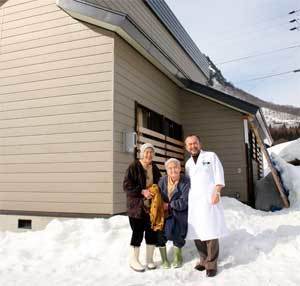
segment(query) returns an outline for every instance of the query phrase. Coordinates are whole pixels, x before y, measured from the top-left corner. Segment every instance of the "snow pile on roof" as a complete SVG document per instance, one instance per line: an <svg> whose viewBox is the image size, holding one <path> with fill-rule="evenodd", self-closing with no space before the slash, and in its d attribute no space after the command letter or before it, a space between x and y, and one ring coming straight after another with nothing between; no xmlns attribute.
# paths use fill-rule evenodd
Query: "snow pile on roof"
<svg viewBox="0 0 300 286"><path fill-rule="evenodd" d="M292 165L288 163L278 155L272 152L271 156L274 163L275 162L276 169L279 171L281 179L285 189L289 192L289 200L292 207L297 208L300 210L300 167L297 167Z"/></svg>
<svg viewBox="0 0 300 286"><path fill-rule="evenodd" d="M300 137L299 139L292 141L288 142L291 144L287 144L279 153L279 156L288 162L292 161L296 159L300 160Z"/></svg>
<svg viewBox="0 0 300 286"><path fill-rule="evenodd" d="M300 137L299 139L279 144L271 147L267 149L270 155L273 153L274 154L278 155L282 158L287 162L290 162L296 159L300 160ZM264 171L264 175L266 176L270 171L266 160L264 156L263 155Z"/></svg>

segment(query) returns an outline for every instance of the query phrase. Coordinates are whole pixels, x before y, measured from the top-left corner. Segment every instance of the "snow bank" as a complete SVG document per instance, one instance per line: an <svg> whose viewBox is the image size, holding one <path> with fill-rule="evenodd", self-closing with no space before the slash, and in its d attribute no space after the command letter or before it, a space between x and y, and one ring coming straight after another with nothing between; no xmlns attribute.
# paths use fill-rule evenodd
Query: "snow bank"
<svg viewBox="0 0 300 286"><path fill-rule="evenodd" d="M22 233L0 232L0 285L8 286L13 285L28 286L39 285L46 286L61 285L65 286L124 285L221 285L225 286L256 285L300 285L300 273L298 269L300 264L300 259L298 254L300 250L300 212L298 206L273 213L257 211L245 205L234 199L224 197L223 201L226 220L231 233L220 241L221 247L219 263L219 274L214 278L206 278L205 273L196 271L193 268L199 258L192 241L188 241L183 250L184 264L182 268L165 270L159 267L160 259L158 249L155 253L155 262L158 266L157 270L136 273L128 267L128 260L130 229L127 216L115 216L109 219L75 219L63 221L53 220L43 231ZM141 258L144 263L145 251L145 245L142 245ZM169 256L172 257L171 245L168 244ZM299 189L300 185L292 185Z"/></svg>
<svg viewBox="0 0 300 286"><path fill-rule="evenodd" d="M274 159L280 168L284 185L290 190L291 208L272 213L255 210L232 198L223 198L225 216L230 233L227 237L220 240L219 274L213 278L206 278L205 273L192 269L198 260L198 255L192 241L187 241L183 250L184 264L182 268L165 270L159 267L160 262L159 251L155 251L155 263L159 266L156 270L137 273L131 270L128 266L130 229L127 216L115 216L109 219L72 219L62 221L55 219L43 231L19 233L0 232L0 285L7 286L93 286L97 285L106 286L122 285L129 286L147 285L164 286L174 285L205 286L276 285L296 286L300 285L300 273L299 269L300 261L300 167L296 167L287 163L280 157L275 155ZM143 243L141 251L142 263L145 256L145 246ZM171 245L168 244L169 256L172 257Z"/></svg>

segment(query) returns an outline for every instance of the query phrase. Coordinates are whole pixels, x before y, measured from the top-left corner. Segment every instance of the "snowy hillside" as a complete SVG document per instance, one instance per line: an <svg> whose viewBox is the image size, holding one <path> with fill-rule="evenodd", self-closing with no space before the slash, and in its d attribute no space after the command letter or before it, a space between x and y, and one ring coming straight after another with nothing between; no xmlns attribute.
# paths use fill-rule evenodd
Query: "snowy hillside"
<svg viewBox="0 0 300 286"><path fill-rule="evenodd" d="M210 69L211 75L210 84L216 89L235 97L258 106L262 109L263 113L268 125L270 125L273 127L282 127L284 123L286 127L300 127L300 108L295 106L287 105L281 105L270 102L263 100L236 87L225 79L221 72L214 64L209 58L207 58L210 63Z"/></svg>
<svg viewBox="0 0 300 286"><path fill-rule="evenodd" d="M43 231L19 233L0 232L0 285L7 286L81 286L146 285L167 286L171 285L210 286L255 286L259 285L266 286L296 286L300 285L299 257L300 247L300 167L292 166L279 157L278 161L281 167L284 183L289 187L291 198L291 208L273 213L262 212L252 209L232 198L222 198L225 211L225 215L230 234L220 241L221 247L218 276L208 279L203 272L199 272L193 269L198 259L198 255L192 242L188 241L183 250L184 264L182 268L165 270L160 267L160 258L157 249L155 255L155 259L158 269L141 273L134 272L128 266L128 260L130 229L127 216L115 216L109 219L72 219L64 221L54 220ZM142 258L145 254L144 244L142 250Z"/></svg>
<svg viewBox="0 0 300 286"><path fill-rule="evenodd" d="M263 107L262 109L263 113L268 125L270 125L273 127L279 127L283 126L284 123L286 127L296 127L300 126L300 116L298 116L288 113L276 111L268 108Z"/></svg>

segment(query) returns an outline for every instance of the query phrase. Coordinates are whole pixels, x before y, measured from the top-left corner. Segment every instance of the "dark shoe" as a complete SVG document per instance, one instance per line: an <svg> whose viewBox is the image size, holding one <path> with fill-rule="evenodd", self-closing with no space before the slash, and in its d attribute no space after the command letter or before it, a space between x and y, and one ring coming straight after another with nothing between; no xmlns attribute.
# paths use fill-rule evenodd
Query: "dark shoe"
<svg viewBox="0 0 300 286"><path fill-rule="evenodd" d="M208 277L212 277L216 276L217 272L217 270L207 270L206 273L207 278Z"/></svg>
<svg viewBox="0 0 300 286"><path fill-rule="evenodd" d="M199 271L204 271L205 269L205 267L199 263L197 264L195 264L197 265L193 268Z"/></svg>

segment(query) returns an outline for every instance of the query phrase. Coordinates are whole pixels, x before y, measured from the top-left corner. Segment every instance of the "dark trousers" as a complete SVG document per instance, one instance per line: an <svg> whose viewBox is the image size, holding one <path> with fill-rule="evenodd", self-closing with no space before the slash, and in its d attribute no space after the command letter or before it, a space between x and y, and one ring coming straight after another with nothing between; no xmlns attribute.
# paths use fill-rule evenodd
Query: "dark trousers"
<svg viewBox="0 0 300 286"><path fill-rule="evenodd" d="M165 247L168 240L166 236L165 235L164 231L158 231L157 234L158 241L156 246L159 247ZM179 236L177 238L173 238L173 245L179 248L181 248L183 247L185 243L185 239L184 239Z"/></svg>
<svg viewBox="0 0 300 286"><path fill-rule="evenodd" d="M132 230L132 234L131 241L130 245L137 247L140 247L141 244L145 233L145 238L146 244L155 245L157 244L157 232L153 231L151 228L151 224L150 220L149 215L144 216L146 217L140 219L134 218L129 217L129 222Z"/></svg>
<svg viewBox="0 0 300 286"><path fill-rule="evenodd" d="M200 265L204 266L207 270L217 270L217 261L219 254L219 243L218 239L214 239L212 240L203 241L199 240L194 240L194 242L199 253L200 257Z"/></svg>

